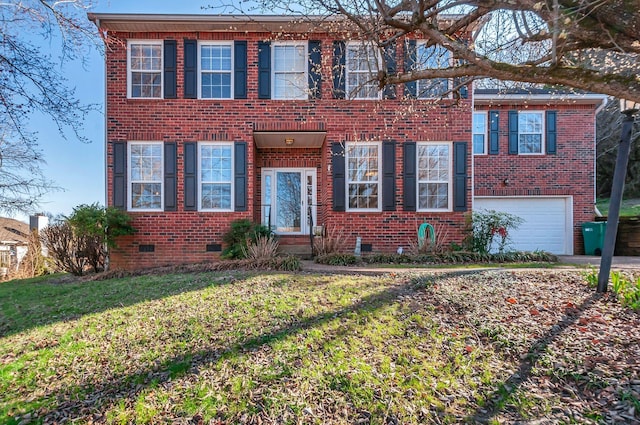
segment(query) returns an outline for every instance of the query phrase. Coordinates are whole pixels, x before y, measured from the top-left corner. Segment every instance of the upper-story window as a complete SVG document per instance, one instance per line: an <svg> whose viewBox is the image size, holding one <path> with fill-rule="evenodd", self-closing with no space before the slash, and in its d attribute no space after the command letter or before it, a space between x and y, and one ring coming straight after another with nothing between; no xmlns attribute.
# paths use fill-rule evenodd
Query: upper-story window
<svg viewBox="0 0 640 425"><path fill-rule="evenodd" d="M232 99L233 75L232 69L233 57L233 46L231 42L201 42L199 45L199 83L200 97L208 99Z"/></svg>
<svg viewBox="0 0 640 425"><path fill-rule="evenodd" d="M162 98L162 71L163 59L162 57L163 45L161 41L129 41L128 46L128 67L129 73L128 96L131 98Z"/></svg>
<svg viewBox="0 0 640 425"><path fill-rule="evenodd" d="M543 144L544 142L543 136L544 132L543 125L543 112L518 112L518 154L544 154Z"/></svg>
<svg viewBox="0 0 640 425"><path fill-rule="evenodd" d="M273 44L272 67L273 94L272 99L308 99L307 54L307 42L279 42Z"/></svg>
<svg viewBox="0 0 640 425"><path fill-rule="evenodd" d="M347 190L348 210L367 210L380 211L380 172L381 167L380 144L376 142L355 142L346 144L347 182Z"/></svg>
<svg viewBox="0 0 640 425"><path fill-rule="evenodd" d="M487 154L487 112L473 112L473 119L472 127L473 131L472 134L473 142L473 154Z"/></svg>
<svg viewBox="0 0 640 425"><path fill-rule="evenodd" d="M451 179L452 173L452 154L451 143L443 142L426 142L417 144L418 196L418 211L447 211L451 209L452 187Z"/></svg>
<svg viewBox="0 0 640 425"><path fill-rule="evenodd" d="M427 46L426 42L418 42L416 46L416 68L420 70L449 68L451 60L451 55L449 51L443 47L438 45ZM450 80L446 78L436 78L434 79L428 79L418 80L417 85L417 98L439 98L447 95L450 89Z"/></svg>
<svg viewBox="0 0 640 425"><path fill-rule="evenodd" d="M159 211L163 209L163 143L159 142L133 142L128 144L129 168L129 181L130 195L128 201L128 210L153 211Z"/></svg>
<svg viewBox="0 0 640 425"><path fill-rule="evenodd" d="M381 61L377 50L374 46L365 44L358 42L347 44L346 67L346 92L348 97L356 99L376 99L380 98L381 94L376 76L379 69Z"/></svg>
<svg viewBox="0 0 640 425"><path fill-rule="evenodd" d="M233 143L199 143L199 161L200 165L199 180L200 195L199 200L199 210L222 210L231 211L233 206L232 204L233 188Z"/></svg>

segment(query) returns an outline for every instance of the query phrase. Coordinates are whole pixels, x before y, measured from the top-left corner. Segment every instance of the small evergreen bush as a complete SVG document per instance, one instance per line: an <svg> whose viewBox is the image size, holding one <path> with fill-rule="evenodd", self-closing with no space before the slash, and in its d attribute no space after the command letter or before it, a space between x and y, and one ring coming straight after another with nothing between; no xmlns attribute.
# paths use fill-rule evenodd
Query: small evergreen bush
<svg viewBox="0 0 640 425"><path fill-rule="evenodd" d="M256 241L260 237L273 237L272 233L269 228L263 225L254 223L247 219L241 219L232 221L230 230L223 236L223 240L226 246L221 255L222 259L240 259L245 258L248 243Z"/></svg>

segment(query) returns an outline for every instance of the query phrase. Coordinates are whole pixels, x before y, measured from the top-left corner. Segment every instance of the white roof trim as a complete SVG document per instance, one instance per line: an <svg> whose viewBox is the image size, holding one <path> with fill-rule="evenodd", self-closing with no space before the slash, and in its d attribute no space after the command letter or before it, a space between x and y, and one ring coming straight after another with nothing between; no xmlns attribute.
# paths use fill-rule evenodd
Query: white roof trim
<svg viewBox="0 0 640 425"><path fill-rule="evenodd" d="M474 103L478 105L490 105L510 103L539 105L544 104L558 103L565 104L590 104L598 107L607 103L608 96L600 94L589 93L581 94L554 93L542 94L530 94L522 93L520 94L474 94Z"/></svg>

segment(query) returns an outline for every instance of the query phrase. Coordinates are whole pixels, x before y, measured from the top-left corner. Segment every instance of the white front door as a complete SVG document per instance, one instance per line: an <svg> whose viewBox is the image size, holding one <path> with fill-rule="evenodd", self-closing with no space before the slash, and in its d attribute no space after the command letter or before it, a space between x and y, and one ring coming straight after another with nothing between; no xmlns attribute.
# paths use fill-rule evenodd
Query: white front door
<svg viewBox="0 0 640 425"><path fill-rule="evenodd" d="M311 227L316 224L316 169L308 168L262 168L262 223L270 228L277 234L309 234Z"/></svg>

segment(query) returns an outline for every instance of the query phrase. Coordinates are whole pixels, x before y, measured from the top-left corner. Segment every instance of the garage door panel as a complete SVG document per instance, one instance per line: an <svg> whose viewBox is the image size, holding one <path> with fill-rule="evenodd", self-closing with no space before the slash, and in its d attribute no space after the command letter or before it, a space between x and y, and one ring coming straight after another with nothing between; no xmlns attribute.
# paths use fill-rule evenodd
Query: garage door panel
<svg viewBox="0 0 640 425"><path fill-rule="evenodd" d="M474 210L493 210L510 213L518 216L524 220L518 229L511 232L510 236L511 242L507 249L526 251L544 250L556 254L570 254L570 244L567 243L571 235L567 230L571 222L567 208L567 198L555 198L533 197L531 198L475 198L474 205Z"/></svg>

